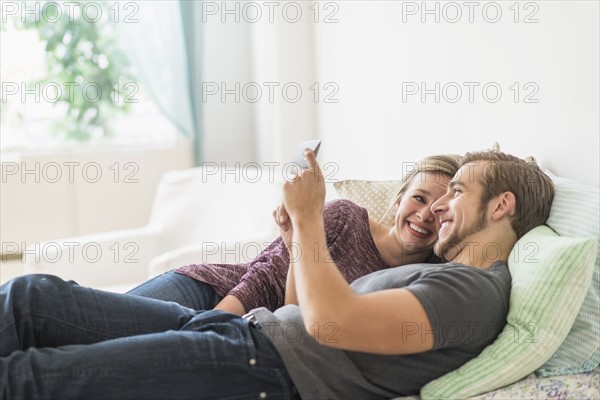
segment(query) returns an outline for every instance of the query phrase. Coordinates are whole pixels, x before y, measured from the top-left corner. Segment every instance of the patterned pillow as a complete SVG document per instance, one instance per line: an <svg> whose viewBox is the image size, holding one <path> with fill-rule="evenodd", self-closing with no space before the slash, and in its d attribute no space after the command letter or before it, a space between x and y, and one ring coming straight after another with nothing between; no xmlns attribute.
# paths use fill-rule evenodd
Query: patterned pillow
<svg viewBox="0 0 600 400"><path fill-rule="evenodd" d="M599 241L598 253L591 285L584 300L583 304L567 337L554 355L536 372L538 376L549 376L582 373L593 370L600 362L600 239L599 230L600 218L599 211L600 199L599 188L579 183L569 179L552 175L549 171L544 171L552 178L555 185L555 198L546 224L562 236L576 237L595 236Z"/></svg>
<svg viewBox="0 0 600 400"><path fill-rule="evenodd" d="M457 369L425 385L421 391L421 399L464 398L480 394L511 384L533 372L551 357L566 337L580 308L590 284L594 270L597 242L596 238L575 238L561 237L543 224L533 229L522 237L515 245L509 256L508 263L512 279L509 309L507 324L495 342L488 346L476 357Z"/></svg>
<svg viewBox="0 0 600 400"><path fill-rule="evenodd" d="M376 181L354 180L345 180L334 183L334 187L338 195L343 198L347 199L368 210L369 217L379 221L388 209L392 201L394 196L401 185L401 181ZM390 211L382 223L389 226L394 225L394 212Z"/></svg>
<svg viewBox="0 0 600 400"><path fill-rule="evenodd" d="M590 373L555 377L540 378L533 374L509 386L471 398L471 400L494 400L517 399L597 399L600 392L600 368L597 368Z"/></svg>

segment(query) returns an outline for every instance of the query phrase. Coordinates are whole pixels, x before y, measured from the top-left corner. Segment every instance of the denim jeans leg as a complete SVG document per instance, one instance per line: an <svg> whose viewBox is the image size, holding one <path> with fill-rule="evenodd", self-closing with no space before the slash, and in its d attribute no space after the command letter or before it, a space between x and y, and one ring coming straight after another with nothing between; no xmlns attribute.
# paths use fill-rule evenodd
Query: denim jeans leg
<svg viewBox="0 0 600 400"><path fill-rule="evenodd" d="M217 294L212 286L206 283L198 281L185 275L173 271L169 271L145 282L128 292L128 294L167 301L174 301L184 306L198 310L209 310L214 308L222 298Z"/></svg>
<svg viewBox="0 0 600 400"><path fill-rule="evenodd" d="M279 355L267 337L247 321L234 315L216 311L207 311L198 314L179 330L134 336L120 340L112 340L86 345L63 346L57 349L33 349L15 352L7 357L0 358L0 394L4 398L119 399L286 399L293 400L298 398L291 380Z"/></svg>
<svg viewBox="0 0 600 400"><path fill-rule="evenodd" d="M199 312L175 303L103 291L81 286L72 281L67 282L55 276L49 275L27 275L11 280L0 287L0 302L2 317L0 328L0 356L6 356L17 350L24 350L31 347L55 347L73 344L85 344L140 334L164 331L170 329L179 329Z"/></svg>

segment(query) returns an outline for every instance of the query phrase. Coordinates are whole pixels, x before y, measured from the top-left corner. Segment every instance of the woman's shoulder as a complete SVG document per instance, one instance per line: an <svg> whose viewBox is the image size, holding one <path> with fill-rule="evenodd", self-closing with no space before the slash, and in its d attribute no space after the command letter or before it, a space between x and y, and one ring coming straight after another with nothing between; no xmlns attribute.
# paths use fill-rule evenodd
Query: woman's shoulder
<svg viewBox="0 0 600 400"><path fill-rule="evenodd" d="M347 199L336 199L325 203L324 211L324 219L326 224L331 223L335 221L344 225L350 224L359 224L363 222L368 224L368 214L366 209Z"/></svg>
<svg viewBox="0 0 600 400"><path fill-rule="evenodd" d="M325 203L324 210L325 213L334 213L350 215L360 215L366 213L366 209L347 199L335 199Z"/></svg>
<svg viewBox="0 0 600 400"><path fill-rule="evenodd" d="M354 235L362 233L369 229L369 222L367 210L361 207L349 200L345 199L336 199L325 203L323 217L329 246L335 242L340 235L344 235L352 231Z"/></svg>

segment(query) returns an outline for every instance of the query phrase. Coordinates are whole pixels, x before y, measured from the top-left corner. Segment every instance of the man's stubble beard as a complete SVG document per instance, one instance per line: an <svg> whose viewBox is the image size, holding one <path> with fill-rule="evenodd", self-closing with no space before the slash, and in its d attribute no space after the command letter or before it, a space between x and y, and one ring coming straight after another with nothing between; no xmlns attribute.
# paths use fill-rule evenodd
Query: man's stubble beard
<svg viewBox="0 0 600 400"><path fill-rule="evenodd" d="M446 238L444 242L437 241L434 245L434 252L437 256L449 261L453 261L446 256L450 250L456 249L455 256L459 254L467 243L462 243L467 237L476 233L486 228L488 224L486 220L485 211L485 205L481 204L478 210L479 218L469 227L463 232L458 232L454 231Z"/></svg>

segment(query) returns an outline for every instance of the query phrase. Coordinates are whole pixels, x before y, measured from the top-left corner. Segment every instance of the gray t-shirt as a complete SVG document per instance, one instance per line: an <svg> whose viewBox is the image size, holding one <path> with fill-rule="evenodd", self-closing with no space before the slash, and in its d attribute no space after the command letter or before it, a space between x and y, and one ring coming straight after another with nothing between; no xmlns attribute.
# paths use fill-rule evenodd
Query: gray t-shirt
<svg viewBox="0 0 600 400"><path fill-rule="evenodd" d="M336 349L318 343L305 330L299 307L294 305L283 306L273 313L262 307L252 310L260 324L262 332L270 338L279 352L303 400L320 399L379 399L416 394L428 382L460 366L477 355L488 345L492 343L505 325L508 308L511 280L509 271L505 262L497 262L485 270L456 263L436 264L412 264L375 272L356 280L350 285L356 294L363 294L393 288L407 288L417 297L425 309L432 327L432 332L424 332L409 321L402 331L407 334L434 335L434 347L431 351L409 355L382 355ZM333 322L330 326L319 327L331 340L335 340L336 326Z"/></svg>

